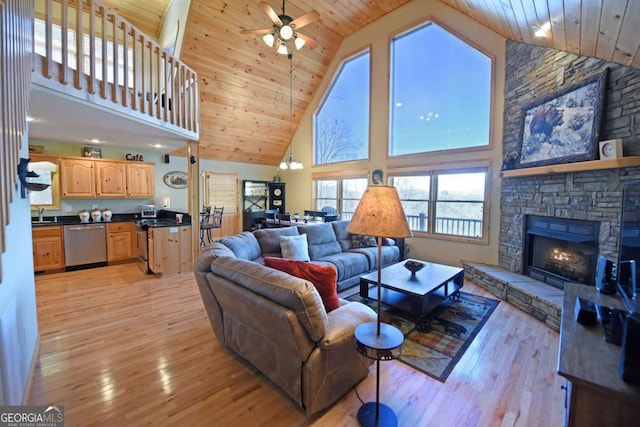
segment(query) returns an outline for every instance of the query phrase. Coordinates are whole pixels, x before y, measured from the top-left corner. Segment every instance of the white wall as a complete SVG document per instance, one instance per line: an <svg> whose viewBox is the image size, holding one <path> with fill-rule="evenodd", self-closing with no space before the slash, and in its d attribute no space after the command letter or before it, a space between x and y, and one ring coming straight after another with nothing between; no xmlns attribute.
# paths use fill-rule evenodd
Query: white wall
<svg viewBox="0 0 640 427"><path fill-rule="evenodd" d="M303 117L293 139L293 154L306 165L303 171L282 171L283 181L290 182L286 193L297 195L286 200L289 211L302 211L312 206L312 172L343 171L354 169L384 169L392 165L428 166L463 160L491 159L492 167L489 230L489 244L479 244L418 237L407 239L410 246L410 256L431 261L459 265L462 259L497 264L499 228L500 184L499 172L502 161L502 126L504 95L505 39L449 7L436 0L420 0L409 3L344 39ZM399 161L387 156L388 123L389 57L389 44L391 36L431 19L466 40L494 58L495 79L493 88L494 100L492 119L491 148L487 150L453 154L443 153L432 153L412 156ZM371 151L369 160L317 167L312 167L312 117L343 60L366 47L371 47L371 100L370 139ZM305 55L304 49L296 55ZM294 54L294 68L296 63Z"/></svg>
<svg viewBox="0 0 640 427"><path fill-rule="evenodd" d="M2 281L0 285L0 314L4 312L12 300L16 299L17 317L17 331L20 375L24 388L37 341L38 331L32 251L31 226L29 207L29 199L21 199L19 189L13 193L13 201L9 206L9 223L5 231L6 251L1 254L2 264ZM28 157L26 137L21 152L21 157Z"/></svg>

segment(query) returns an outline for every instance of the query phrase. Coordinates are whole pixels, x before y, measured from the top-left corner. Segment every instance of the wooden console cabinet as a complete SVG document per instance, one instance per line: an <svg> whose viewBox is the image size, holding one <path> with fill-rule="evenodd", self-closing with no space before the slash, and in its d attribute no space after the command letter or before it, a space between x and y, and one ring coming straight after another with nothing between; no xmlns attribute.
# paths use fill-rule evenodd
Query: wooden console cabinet
<svg viewBox="0 0 640 427"><path fill-rule="evenodd" d="M149 267L153 272L162 276L187 272L192 271L191 245L192 243L190 226L177 227L167 227L149 228L148 233L149 257Z"/></svg>
<svg viewBox="0 0 640 427"><path fill-rule="evenodd" d="M581 284L566 284L564 290L564 297L560 335L560 344L558 362L558 373L567 379L565 422L566 426L595 427L613 426L618 427L640 425L640 386L629 385L617 376L621 347L604 341L602 327L599 323L592 326L584 326L576 322L574 313L576 298L581 297L597 304L623 308L622 302L619 298L601 294L594 287Z"/></svg>
<svg viewBox="0 0 640 427"><path fill-rule="evenodd" d="M45 227L33 227L32 232L34 271L38 272L50 270L61 269L65 267L63 236L63 231L62 226L47 226Z"/></svg>

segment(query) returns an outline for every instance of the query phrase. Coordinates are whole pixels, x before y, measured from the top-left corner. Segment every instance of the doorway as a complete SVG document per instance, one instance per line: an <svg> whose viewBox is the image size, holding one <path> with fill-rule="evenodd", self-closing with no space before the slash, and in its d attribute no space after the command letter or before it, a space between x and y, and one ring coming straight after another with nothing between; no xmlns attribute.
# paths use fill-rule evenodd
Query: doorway
<svg viewBox="0 0 640 427"><path fill-rule="evenodd" d="M223 172L205 171L203 188L204 198L204 205L214 207L224 207L224 210L221 228L211 230L212 237L214 239L239 233L238 192L239 175L237 173Z"/></svg>

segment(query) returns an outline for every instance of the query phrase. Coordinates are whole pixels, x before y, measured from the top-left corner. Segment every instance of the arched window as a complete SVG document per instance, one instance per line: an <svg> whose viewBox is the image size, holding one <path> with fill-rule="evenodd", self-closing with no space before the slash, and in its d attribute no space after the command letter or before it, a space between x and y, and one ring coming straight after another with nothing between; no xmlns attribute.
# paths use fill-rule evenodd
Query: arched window
<svg viewBox="0 0 640 427"><path fill-rule="evenodd" d="M391 44L390 118L389 155L396 156L427 152L475 147L487 147L490 143L490 132L492 59L431 21L392 38Z"/></svg>
<svg viewBox="0 0 640 427"><path fill-rule="evenodd" d="M370 67L370 54L368 50L343 62L332 84L314 116L314 165L320 165L355 160L368 159L369 131Z"/></svg>

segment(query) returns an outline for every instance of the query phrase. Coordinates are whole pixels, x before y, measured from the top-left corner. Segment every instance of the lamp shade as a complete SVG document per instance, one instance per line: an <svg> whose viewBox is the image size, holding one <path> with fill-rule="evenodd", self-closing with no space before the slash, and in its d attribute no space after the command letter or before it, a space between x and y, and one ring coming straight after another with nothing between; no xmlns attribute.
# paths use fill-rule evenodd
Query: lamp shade
<svg viewBox="0 0 640 427"><path fill-rule="evenodd" d="M367 187L361 199L347 228L348 232L353 234L368 235L378 237L401 238L412 236L399 196L395 187L388 186L373 185Z"/></svg>

